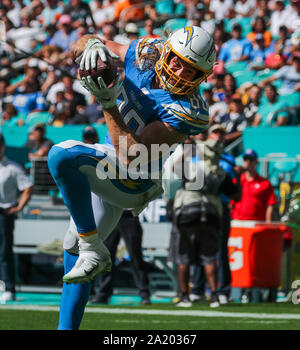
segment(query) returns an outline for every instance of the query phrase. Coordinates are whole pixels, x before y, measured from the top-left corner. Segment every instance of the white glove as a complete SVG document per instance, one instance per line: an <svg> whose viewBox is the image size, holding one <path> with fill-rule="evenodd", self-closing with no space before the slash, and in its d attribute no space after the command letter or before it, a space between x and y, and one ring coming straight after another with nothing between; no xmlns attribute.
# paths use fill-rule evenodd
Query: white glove
<svg viewBox="0 0 300 350"><path fill-rule="evenodd" d="M119 59L119 56L118 56L104 45L99 39L93 38L89 39L81 57L79 57L80 59L80 69L83 70L84 68L89 71L91 69L95 69L97 66L97 56L99 55L102 61L105 62L107 61L107 56L109 56L113 58L114 59Z"/></svg>
<svg viewBox="0 0 300 350"><path fill-rule="evenodd" d="M91 94L95 96L96 100L102 105L103 109L109 109L115 106L122 78L121 75L118 75L114 82L113 87L108 88L104 81L102 77L97 77L98 85L94 82L91 76L81 78L80 82L83 87L88 90Z"/></svg>

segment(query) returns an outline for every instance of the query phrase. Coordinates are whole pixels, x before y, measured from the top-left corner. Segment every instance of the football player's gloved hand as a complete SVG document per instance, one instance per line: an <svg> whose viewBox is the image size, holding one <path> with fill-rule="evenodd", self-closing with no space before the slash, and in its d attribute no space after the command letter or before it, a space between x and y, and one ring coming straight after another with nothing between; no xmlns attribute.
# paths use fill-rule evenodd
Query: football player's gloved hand
<svg viewBox="0 0 300 350"><path fill-rule="evenodd" d="M108 61L107 60L107 56L109 56L113 58L114 59L119 59L119 56L118 56L104 45L99 39L93 38L88 40L86 47L82 54L79 58L80 64L80 68L81 70L85 69L89 71L91 69L96 69L97 65L97 59L99 55L101 59L104 62Z"/></svg>
<svg viewBox="0 0 300 350"><path fill-rule="evenodd" d="M108 88L104 81L102 77L97 77L98 84L93 80L91 76L81 78L80 82L82 86L95 96L96 100L102 105L103 109L109 109L115 106L118 94L118 93L122 78L119 74L116 78L112 87Z"/></svg>

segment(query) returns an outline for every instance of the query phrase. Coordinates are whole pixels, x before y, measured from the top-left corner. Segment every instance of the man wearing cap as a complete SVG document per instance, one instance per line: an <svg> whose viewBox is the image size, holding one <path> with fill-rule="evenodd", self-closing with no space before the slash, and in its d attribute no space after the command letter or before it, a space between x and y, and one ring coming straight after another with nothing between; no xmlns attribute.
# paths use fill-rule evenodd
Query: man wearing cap
<svg viewBox="0 0 300 350"><path fill-rule="evenodd" d="M59 29L54 35L50 42L50 45L54 45L59 47L66 51L70 50L70 45L78 39L78 36L77 31L72 29L72 21L71 16L67 14L62 14L59 20Z"/></svg>
<svg viewBox="0 0 300 350"><path fill-rule="evenodd" d="M241 173L240 177L240 181L242 193L241 200L233 203L232 214L232 218L236 220L250 220L271 222L273 217L274 207L276 203L276 199L273 188L270 181L260 176L257 172L258 156L256 152L251 149L247 149L243 154L243 167L238 169Z"/></svg>
<svg viewBox="0 0 300 350"><path fill-rule="evenodd" d="M30 131L29 137L27 142L24 147L27 147L29 150L29 158L31 159L39 157L43 157L47 156L50 149L53 145L53 142L47 139L45 135L46 133L45 125L42 123L37 123Z"/></svg>
<svg viewBox="0 0 300 350"><path fill-rule="evenodd" d="M15 300L15 270L13 252L13 235L15 216L17 213L21 212L30 199L33 192L33 185L31 180L25 174L21 166L11 161L4 156L5 148L5 142L4 138L0 133L0 275L5 284L5 290L0 299L3 302ZM21 195L18 199L18 192L21 192Z"/></svg>
<svg viewBox="0 0 300 350"><path fill-rule="evenodd" d="M220 51L219 57L219 61L228 62L234 62L245 61L249 59L250 54L252 47L251 41L246 38L242 38L242 28L239 23L235 23L232 28L232 39L231 39L224 43Z"/></svg>

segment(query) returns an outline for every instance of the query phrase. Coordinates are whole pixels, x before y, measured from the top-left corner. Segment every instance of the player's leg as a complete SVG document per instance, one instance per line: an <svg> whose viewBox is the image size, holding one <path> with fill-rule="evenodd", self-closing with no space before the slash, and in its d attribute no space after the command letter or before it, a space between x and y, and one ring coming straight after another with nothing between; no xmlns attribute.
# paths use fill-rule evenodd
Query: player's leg
<svg viewBox="0 0 300 350"><path fill-rule="evenodd" d="M70 284L64 283L63 285L62 296L60 306L59 324L58 327L59 330L65 330L70 329L75 330L79 328L84 312L84 310L90 295L91 286L91 282L78 284ZM118 222L122 212L122 209L115 207L92 194L92 204L94 216L98 226L98 231L101 232L104 239L108 236ZM69 273L76 263L78 259L78 239L77 230L74 221L72 220L64 241L65 257L64 263L65 269L65 274Z"/></svg>
<svg viewBox="0 0 300 350"><path fill-rule="evenodd" d="M99 239L92 208L91 195L91 188L87 176L79 169L88 163L92 167L95 161L87 157L91 152L95 152L95 150L82 146L70 148L66 148L55 146L49 151L48 162L50 171L60 190L65 203L71 215L74 220L79 237L79 244L81 255L73 269L64 276L63 280L68 283L81 283L91 281L99 272L107 271L111 269L110 255L102 240Z"/></svg>
<svg viewBox="0 0 300 350"><path fill-rule="evenodd" d="M106 177L99 176L99 164L110 162L110 169L115 167L115 151L110 147L102 145L98 145L94 147L82 144L75 141L67 141L51 148L48 158L49 169L61 192L65 203L68 208L71 215L74 220L79 237L79 253L80 257L71 271L62 278L67 283L83 283L91 280L99 273L107 271L111 269L111 261L109 252L103 243L103 240L98 237L95 221L92 210L91 197L91 191L97 194L107 201L120 208L134 208L139 211L144 207L147 202L158 196L161 192L161 187L157 183L147 180L137 184L131 180L112 180ZM105 175L107 175L103 167L100 166Z"/></svg>
<svg viewBox="0 0 300 350"><path fill-rule="evenodd" d="M60 303L60 310L59 319L58 330L78 330L84 313L84 310L89 298L91 286L91 282L87 282L82 284L68 284L64 283L63 286L62 295ZM65 251L64 254L64 269L65 275L72 269L76 262L78 258L78 254L72 254Z"/></svg>

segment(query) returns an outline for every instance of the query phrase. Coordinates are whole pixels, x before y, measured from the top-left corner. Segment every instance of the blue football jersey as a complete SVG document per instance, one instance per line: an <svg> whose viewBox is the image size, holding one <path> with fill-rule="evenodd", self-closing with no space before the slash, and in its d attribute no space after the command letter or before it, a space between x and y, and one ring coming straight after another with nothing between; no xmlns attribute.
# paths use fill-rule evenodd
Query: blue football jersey
<svg viewBox="0 0 300 350"><path fill-rule="evenodd" d="M138 135L140 134L145 127L152 122L159 121L167 123L175 129L184 134L189 135L195 135L200 133L208 127L209 120L208 107L206 103L202 98L199 92L195 92L192 96L176 95L172 95L164 89L152 89L151 86L152 81L156 74L154 68L145 68L144 62L141 55L150 51L149 44L162 45L160 40L150 38L134 40L130 45L125 57L124 67L125 77L117 100L118 108L123 118L125 124ZM108 134L106 138L106 143L112 143Z"/></svg>

